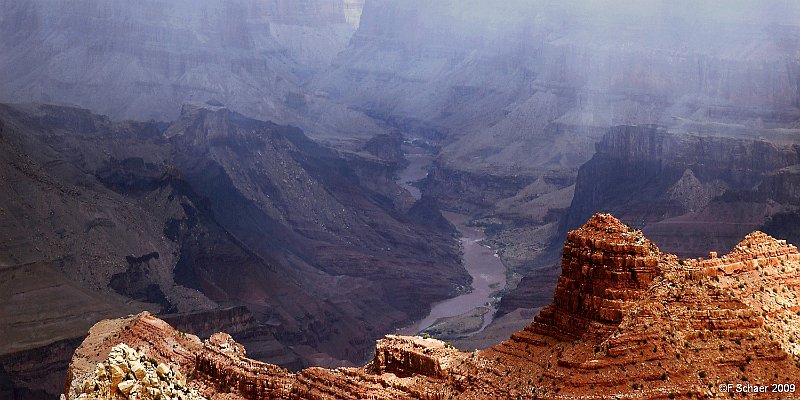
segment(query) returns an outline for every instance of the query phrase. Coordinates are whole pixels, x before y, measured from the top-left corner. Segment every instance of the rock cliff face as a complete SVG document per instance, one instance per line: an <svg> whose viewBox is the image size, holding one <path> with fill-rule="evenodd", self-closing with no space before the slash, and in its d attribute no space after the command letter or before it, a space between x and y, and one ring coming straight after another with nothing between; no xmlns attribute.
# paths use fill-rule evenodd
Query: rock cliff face
<svg viewBox="0 0 800 400"><path fill-rule="evenodd" d="M205 335L224 329L251 347L251 356L293 367L361 362L368 357L370 339L424 315L429 304L447 297L469 278L459 263L457 247L448 228L415 223L396 207L389 194L402 191L392 180L387 162L366 153L338 153L307 138L300 129L249 119L218 106L187 106L181 118L171 124L119 122L77 108L37 105L1 105L0 174L7 189L0 192L0 293L3 305L0 322L6 340L0 342L0 365L13 379L16 390L44 391L51 397L71 351L94 321L148 309L189 332ZM42 359L50 360L48 370L35 366Z"/></svg>
<svg viewBox="0 0 800 400"><path fill-rule="evenodd" d="M606 213L593 216L582 228L569 233L562 261L562 273L554 300L530 325L501 344L482 351L464 354L437 340L414 337L388 336L378 342L373 360L362 368L308 369L294 373L246 358L245 349L223 333L215 335L201 346L196 338L186 337L147 314L97 324L76 353L65 391L68 398L115 398L136 383L117 383L93 373L111 348L121 342L142 349L163 370L191 377L186 386L206 398L253 399L259 398L376 399L522 398L571 399L636 398L643 399L727 397L721 384L768 385L777 382L795 383L800 373L800 302L800 255L797 248L758 231L746 237L730 254L720 257L713 253L706 259L685 259L664 253L636 231ZM111 395L94 395L94 387L111 387Z"/></svg>
<svg viewBox="0 0 800 400"><path fill-rule="evenodd" d="M251 10L260 10L269 22L269 31L272 37L287 54L301 69L292 72L303 75L327 67L336 55L347 46L350 38L359 25L364 0L307 0L303 1L272 0L264 2L254 2L248 5Z"/></svg>
<svg viewBox="0 0 800 400"><path fill-rule="evenodd" d="M765 225L772 215L793 210L799 204L793 195L793 169L800 161L800 149L794 140L764 132L765 136L757 139L737 136L735 130L720 128L716 133L698 132L688 134L654 126L622 126L612 128L597 145L597 154L580 169L575 189L575 195L567 217L567 228L574 227L594 212L601 211L613 212L659 241L665 249L686 256L701 256L710 248L722 251L730 249L742 235Z"/></svg>

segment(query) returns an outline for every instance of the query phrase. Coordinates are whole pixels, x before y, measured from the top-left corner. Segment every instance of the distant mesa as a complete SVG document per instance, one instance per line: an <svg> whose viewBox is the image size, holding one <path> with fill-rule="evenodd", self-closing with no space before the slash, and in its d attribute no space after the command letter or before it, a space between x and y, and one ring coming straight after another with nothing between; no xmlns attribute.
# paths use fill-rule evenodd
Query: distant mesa
<svg viewBox="0 0 800 400"><path fill-rule="evenodd" d="M216 334L206 342L180 333L148 313L100 323L94 327L73 358L66 390L68 398L117 398L119 391L138 387L175 388L174 382L143 383L135 373L119 380L97 367L97 362L114 363L111 348L122 342L152 357L148 368L162 369L165 378L190 376L185 386L204 398L248 399L271 398L300 399L450 399L520 398L599 399L617 396L646 399L723 397L719 385L736 381L756 385L795 381L800 374L800 258L797 248L758 231L746 237L729 255L685 260L662 252L639 231L627 226L609 214L595 214L580 228L570 232L564 245L561 274L552 304L544 309L529 326L501 344L482 351L463 353L436 339L390 335L378 341L372 361L362 368L309 368L296 373L247 358L245 349L226 334Z"/></svg>

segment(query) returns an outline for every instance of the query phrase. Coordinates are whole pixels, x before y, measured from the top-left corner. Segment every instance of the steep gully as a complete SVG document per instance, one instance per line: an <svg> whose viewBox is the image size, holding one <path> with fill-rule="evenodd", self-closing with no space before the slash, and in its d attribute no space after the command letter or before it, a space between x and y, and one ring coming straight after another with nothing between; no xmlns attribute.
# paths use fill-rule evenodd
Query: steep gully
<svg viewBox="0 0 800 400"><path fill-rule="evenodd" d="M496 308L494 296L506 286L506 269L494 250L482 243L486 236L482 230L468 226L470 216L452 212L443 212L444 217L456 228L460 235L460 242L462 249L462 263L472 278L471 289L467 292L452 298L434 304L429 314L423 319L401 330L405 334L415 334L436 326L443 319L463 315L467 318L480 318L480 324L477 330L466 329L466 333L477 333L491 323ZM427 177L428 169L432 164L434 156L413 146L404 146L404 151L408 164L398 174L398 184L409 191L416 200L422 199L422 192L413 184Z"/></svg>

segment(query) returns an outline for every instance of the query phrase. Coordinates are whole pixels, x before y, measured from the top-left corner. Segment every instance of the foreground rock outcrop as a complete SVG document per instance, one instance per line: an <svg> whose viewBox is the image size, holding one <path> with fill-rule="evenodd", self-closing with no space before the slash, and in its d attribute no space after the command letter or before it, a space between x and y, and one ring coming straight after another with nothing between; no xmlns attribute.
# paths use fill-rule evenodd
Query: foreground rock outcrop
<svg viewBox="0 0 800 400"><path fill-rule="evenodd" d="M527 327L496 347L464 354L441 341L416 337L387 336L378 342L373 360L362 368L311 368L295 373L247 358L245 349L226 334L216 334L201 345L198 339L178 332L165 323L147 314L99 323L74 355L65 393L71 399L104 393L94 388L110 388L109 396L93 398L121 398L130 385L97 372L108 366L109 350L120 354L122 342L148 356L149 366L168 372L166 377L186 376L188 390L209 399L345 399L368 398L378 399L589 398L727 398L720 385L732 384L733 389L766 385L767 392L773 390L772 384L800 385L800 255L796 247L757 231L746 237L730 254L720 257L712 251L707 258L681 260L663 252L640 233L607 214L596 214L580 229L568 233L562 261L562 272L553 302Z"/></svg>
<svg viewBox="0 0 800 400"><path fill-rule="evenodd" d="M204 399L194 390L186 387L186 378L173 368L163 363L158 363L144 354L133 349L124 344L119 344L112 349L105 363L97 364L94 375L84 381L83 392L79 398L86 399L98 399L119 397L124 398L150 399L173 398L196 400Z"/></svg>

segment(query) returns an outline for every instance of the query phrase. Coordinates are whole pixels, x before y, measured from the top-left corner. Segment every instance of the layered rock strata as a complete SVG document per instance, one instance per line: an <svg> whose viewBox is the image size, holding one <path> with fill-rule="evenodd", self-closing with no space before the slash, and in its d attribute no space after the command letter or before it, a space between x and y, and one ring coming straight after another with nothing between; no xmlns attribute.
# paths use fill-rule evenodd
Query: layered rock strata
<svg viewBox="0 0 800 400"><path fill-rule="evenodd" d="M167 121L176 117L183 103L213 101L225 103L248 115L293 124L314 133L370 137L381 130L366 117L304 89L300 82L326 66L347 44L358 23L363 1L323 0L293 1L280 0L227 2L218 0L127 2L86 0L79 3L32 0L16 1L2 0L0 6L0 73L5 77L0 84L0 100L14 102L29 101L77 104L117 118L153 119Z"/></svg>
<svg viewBox="0 0 800 400"><path fill-rule="evenodd" d="M762 130L759 138L752 138L752 132L721 126L712 131L694 129L689 133L653 125L613 126L596 146L597 153L578 172L574 196L566 217L565 229L574 229L596 212L611 212L621 219L641 229L665 250L686 257L704 256L710 246L720 251L728 251L745 235L757 229L769 228L768 223L773 216L782 214L795 215L798 204L793 173L800 161L798 142L790 135ZM787 232L776 223L775 233Z"/></svg>
<svg viewBox="0 0 800 400"><path fill-rule="evenodd" d="M465 354L438 340L415 337L388 336L378 342L373 360L364 367L331 369L311 368L295 373L247 358L243 347L224 334L217 334L200 346L194 341L177 354L175 367L190 372L188 386L209 399L247 399L270 398L293 399L483 399L487 398L608 399L722 398L728 395L718 389L723 384L768 385L778 382L797 385L800 374L800 258L797 248L759 232L749 235L728 256L683 260L662 252L640 233L606 214L598 214L578 230L570 232L564 250L562 273L553 303L527 327L496 347ZM113 341L103 341L96 331L87 338L76 357L119 341L154 351L156 363L170 356L159 343L170 343L182 335L147 314L103 323L117 326ZM68 382L70 399L85 393L86 380L74 379ZM73 365L73 377L81 376L76 369L95 370L95 364ZM135 333L146 326L159 328L146 336Z"/></svg>
<svg viewBox="0 0 800 400"><path fill-rule="evenodd" d="M593 142L610 126L622 124L678 123L682 120L741 124L750 127L792 127L797 117L797 60L791 56L799 47L793 38L800 9L795 2L775 1L767 11L756 1L743 1L738 7L721 12L712 1L661 9L654 5L622 7L612 1L570 3L513 1L502 4L476 3L466 8L458 1L427 2L406 0L367 1L359 29L328 70L316 77L310 84L349 105L399 119L416 119L438 127L450 137L442 150L449 167L460 170L507 171L520 174L532 169L576 167L591 157ZM697 21L698 15L713 15L715 20Z"/></svg>
<svg viewBox="0 0 800 400"><path fill-rule="evenodd" d="M659 275L658 265L661 254L656 246L644 237L642 233L623 225L610 214L597 214L581 229L569 233L563 249L562 272L557 284L553 303L541 311L533 323L538 332L557 337L578 339L584 331L607 333L622 320L625 310L638 300L650 286L654 278Z"/></svg>
<svg viewBox="0 0 800 400"><path fill-rule="evenodd" d="M757 231L744 238L730 253L719 258L717 252L710 252L707 259L702 258L689 260L690 265L694 265L705 274L716 275L730 275L743 272L751 272L762 265L777 266L790 262L800 261L796 246L788 244L785 240L775 240L765 233Z"/></svg>

